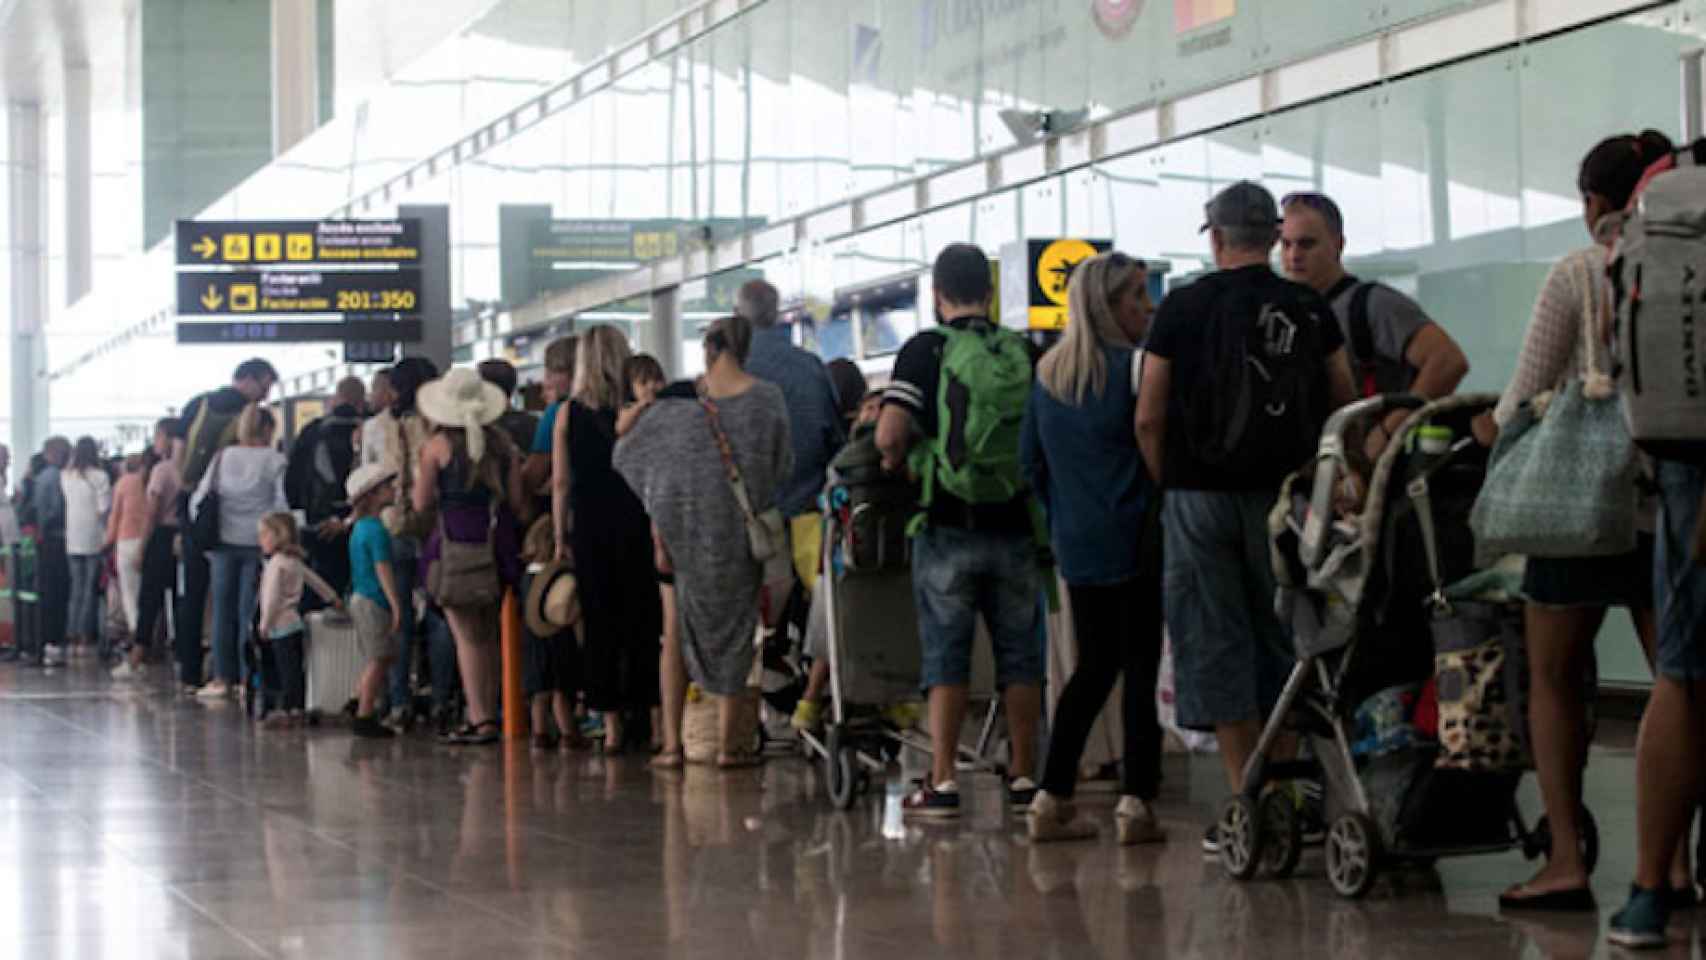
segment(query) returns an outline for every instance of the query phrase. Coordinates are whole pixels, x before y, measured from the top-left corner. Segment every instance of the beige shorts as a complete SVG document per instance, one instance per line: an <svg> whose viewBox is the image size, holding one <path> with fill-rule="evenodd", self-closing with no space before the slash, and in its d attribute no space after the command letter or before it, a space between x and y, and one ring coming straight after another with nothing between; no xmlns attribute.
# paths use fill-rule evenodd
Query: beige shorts
<svg viewBox="0 0 1706 960"><path fill-rule="evenodd" d="M366 596L357 594L350 597L349 610L353 622L356 646L361 655L370 662L395 656L395 646L391 641L391 613L383 606Z"/></svg>

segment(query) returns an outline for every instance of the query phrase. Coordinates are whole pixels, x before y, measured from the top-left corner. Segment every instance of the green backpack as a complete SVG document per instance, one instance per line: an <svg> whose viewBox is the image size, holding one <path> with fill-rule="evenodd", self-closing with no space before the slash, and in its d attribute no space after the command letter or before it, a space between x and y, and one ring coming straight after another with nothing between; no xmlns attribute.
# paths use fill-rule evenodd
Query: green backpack
<svg viewBox="0 0 1706 960"><path fill-rule="evenodd" d="M928 509L938 488L972 505L1006 503L1027 490L1019 463L1021 427L1032 380L1032 366L1025 342L1015 333L976 321L964 330L943 326L939 331L944 337L937 397L937 434L915 448L914 470L923 480L922 506Z"/></svg>

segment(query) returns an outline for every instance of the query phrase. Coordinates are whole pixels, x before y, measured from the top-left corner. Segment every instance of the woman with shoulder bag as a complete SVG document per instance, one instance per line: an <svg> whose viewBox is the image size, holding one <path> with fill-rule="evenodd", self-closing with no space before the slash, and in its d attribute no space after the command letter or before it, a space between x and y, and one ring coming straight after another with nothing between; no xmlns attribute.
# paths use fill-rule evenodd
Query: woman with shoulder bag
<svg viewBox="0 0 1706 960"><path fill-rule="evenodd" d="M760 762L755 741L747 744L741 722L741 704L756 655L755 639L768 567L781 554L781 564L791 565L785 543L760 542L780 525L775 505L778 486L792 471L792 455L783 395L777 386L754 378L742 369L753 336L750 321L732 315L713 323L704 336L705 372L695 400L663 392L616 446L615 466L644 503L661 541L658 570L672 570L680 619L680 654L692 679L718 700L721 768L749 767ZM681 687L666 683L664 717L680 717ZM659 766L680 765L680 754L659 755ZM679 731L664 730L665 743L679 743Z"/></svg>
<svg viewBox="0 0 1706 960"><path fill-rule="evenodd" d="M585 706L604 714L604 751L615 754L626 747L622 716L646 710L659 702L657 644L662 626L658 591L655 586L649 518L638 497L612 466L618 411L625 394L624 369L631 353L625 338L617 328L605 325L589 328L580 338L573 395L556 419L552 433L553 520L559 560L587 557L590 562L576 569L581 618Z"/></svg>
<svg viewBox="0 0 1706 960"><path fill-rule="evenodd" d="M1580 845L1583 771L1587 757L1586 684L1596 637L1610 606L1627 607L1650 663L1653 655L1653 511L1645 502L1633 520L1638 531L1634 551L1602 556L1585 544L1581 556L1529 556L1523 583L1525 634L1530 677L1529 725L1533 758L1553 841L1546 865L1530 880L1507 889L1500 897L1501 909L1592 912L1596 907ZM1566 256L1553 267L1540 292L1512 380L1491 416L1476 420L1476 437L1488 445L1521 415L1531 416L1523 407L1549 390L1555 398L1571 390L1604 394L1610 368L1608 339L1612 297L1605 270L1626 218L1624 212L1646 168L1673 149L1668 138L1650 130L1639 135L1616 135L1595 146L1582 161L1578 177L1586 224L1595 242ZM1670 876L1676 898L1694 899L1685 848L1679 848ZM1623 454L1633 458L1633 445L1625 433ZM1634 503L1635 492L1614 493ZM1556 476L1570 476L1560 463Z"/></svg>
<svg viewBox="0 0 1706 960"><path fill-rule="evenodd" d="M283 486L288 459L272 446L277 427L275 417L261 405L251 403L237 419L237 444L217 452L203 476L190 507L199 529L207 510L216 511L217 543L209 551L212 629L215 677L196 693L203 699L222 699L235 695L247 673L247 649L252 638L258 603L258 590L261 559L258 541L258 522L265 514L289 510Z"/></svg>
<svg viewBox="0 0 1706 960"><path fill-rule="evenodd" d="M420 452L412 493L412 507L419 516L436 515L435 525L422 550L421 561L428 592L444 611L454 642L468 710L468 723L445 738L450 743L481 745L497 742L498 614L504 588L519 578L519 552L512 520L505 513L520 517L527 507L521 479L519 456L505 434L494 426L508 405L502 391L469 369L457 368L419 389L418 411L435 428Z"/></svg>
<svg viewBox="0 0 1706 960"><path fill-rule="evenodd" d="M1032 841L1091 838L1095 825L1076 819L1072 803L1085 743L1116 682L1123 678L1121 721L1124 739L1121 798L1114 817L1120 844L1161 841L1163 835L1152 808L1160 787L1162 737L1155 709L1155 688L1162 646L1162 622L1159 506L1161 494L1140 458L1136 432L1135 347L1146 333L1151 310L1144 264L1117 252L1088 259L1075 270L1068 290L1071 319L1064 337L1041 359L1024 420L1021 456L1028 480L1047 506L1054 549L1068 588L1077 661L1056 708L1045 776L1026 816Z"/></svg>

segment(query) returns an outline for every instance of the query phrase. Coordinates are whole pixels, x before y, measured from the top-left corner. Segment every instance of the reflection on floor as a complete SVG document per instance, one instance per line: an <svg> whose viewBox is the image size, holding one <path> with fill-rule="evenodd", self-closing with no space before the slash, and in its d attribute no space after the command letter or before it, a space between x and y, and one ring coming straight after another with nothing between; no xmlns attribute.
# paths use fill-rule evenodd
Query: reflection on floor
<svg viewBox="0 0 1706 960"><path fill-rule="evenodd" d="M0 667L0 931L0 957L268 957L643 958L1088 957L1577 958L1605 955L1598 932L1630 876L1632 762L1626 742L1596 751L1588 794L1606 835L1599 918L1500 920L1494 895L1529 869L1518 855L1456 861L1383 883L1366 903L1340 902L1327 887L1316 855L1291 882L1230 883L1199 855L1200 827L1212 804L1214 763L1171 761L1162 810L1174 840L1163 847L1117 849L1110 840L1037 848L1022 841L1020 820L1002 812L994 780L981 780L961 825L914 828L899 820L899 779L850 814L829 811L813 769L792 758L753 772L650 774L640 757L539 756L522 748L451 749L423 739L360 743L335 730L277 733L252 730L235 707L183 701L157 689L118 689L89 667L43 674ZM1677 946L1671 956L1699 956L1699 934L1686 919ZM1087 811L1107 821L1113 798L1085 797Z"/></svg>

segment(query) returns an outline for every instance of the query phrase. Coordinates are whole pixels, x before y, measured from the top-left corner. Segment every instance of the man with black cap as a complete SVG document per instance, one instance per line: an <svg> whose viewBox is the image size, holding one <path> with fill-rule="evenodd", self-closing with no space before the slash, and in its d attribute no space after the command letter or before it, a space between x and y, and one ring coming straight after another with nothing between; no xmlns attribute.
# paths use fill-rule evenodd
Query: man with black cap
<svg viewBox="0 0 1706 960"><path fill-rule="evenodd" d="M1165 619L1174 645L1177 709L1181 726L1215 731L1228 782L1234 791L1290 669L1289 637L1272 610L1275 584L1268 553L1267 518L1284 477L1312 458L1327 414L1357 396L1341 334L1330 308L1313 289L1279 278L1268 263L1282 222L1273 196L1257 183L1239 182L1218 193L1208 204L1206 225L1217 271L1168 295L1153 319L1144 357L1137 418L1139 445L1152 476L1166 489L1163 516L1165 564ZM1218 852L1218 833L1212 827L1204 838L1205 852Z"/></svg>

